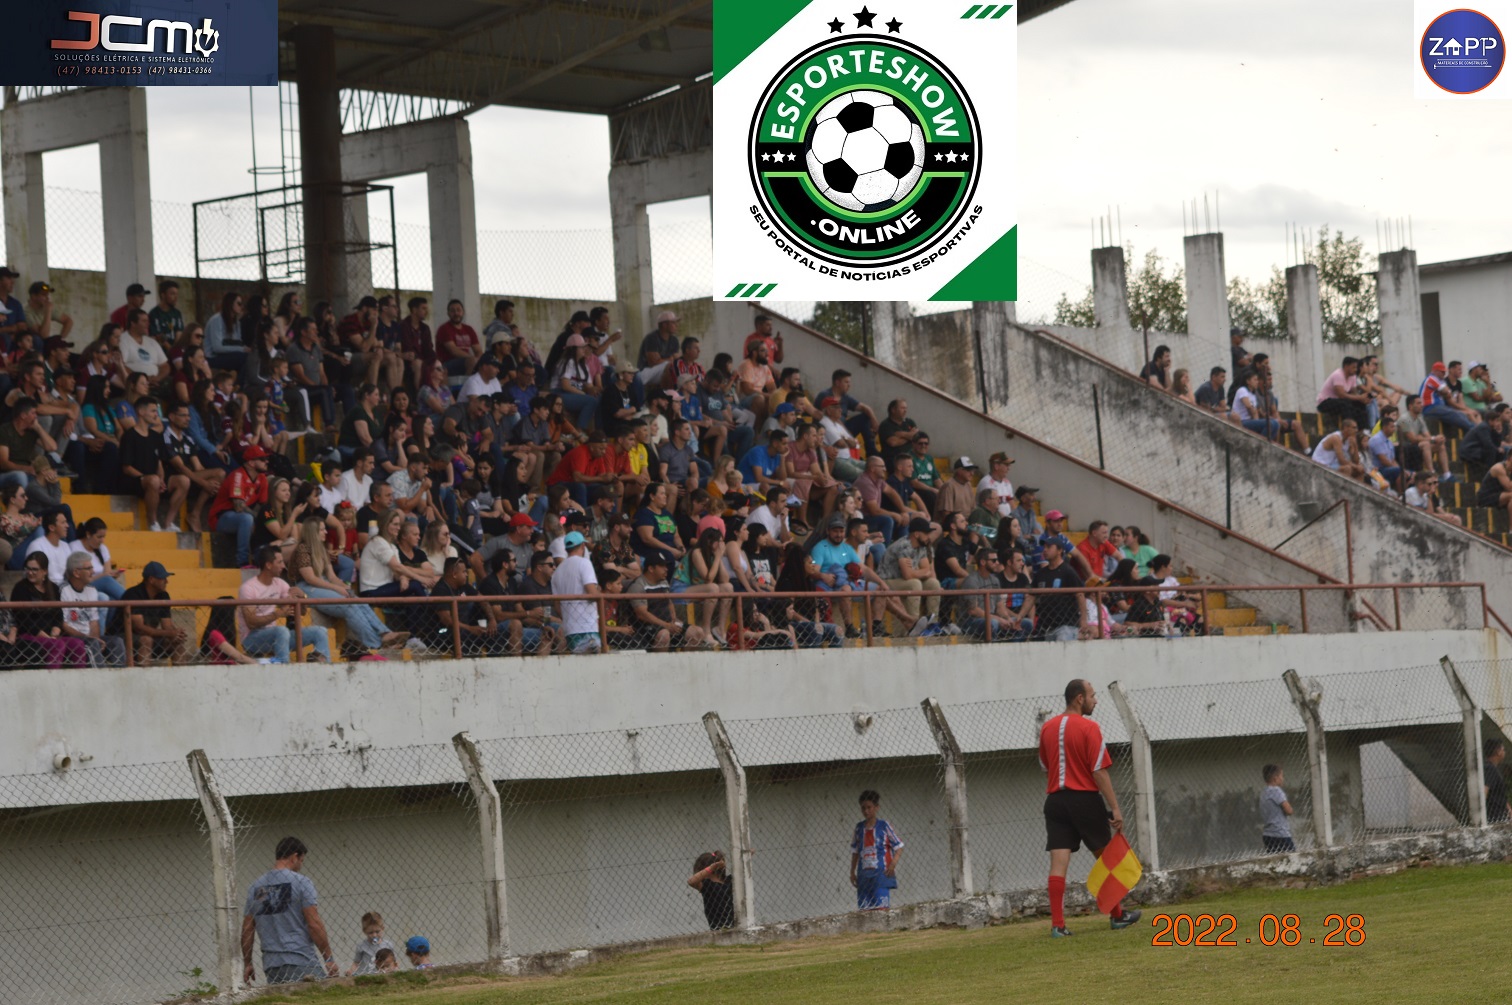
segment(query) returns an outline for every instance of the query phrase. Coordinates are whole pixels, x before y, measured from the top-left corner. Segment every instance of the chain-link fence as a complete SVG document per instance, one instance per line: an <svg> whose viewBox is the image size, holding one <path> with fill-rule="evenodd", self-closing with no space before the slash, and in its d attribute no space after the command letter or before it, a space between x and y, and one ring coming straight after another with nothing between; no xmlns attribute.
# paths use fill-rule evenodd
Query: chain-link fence
<svg viewBox="0 0 1512 1005"><path fill-rule="evenodd" d="M367 912L378 914L393 946L422 935L435 963L480 963L514 955L695 935L717 926L755 927L848 912L861 905L850 881L863 792L902 843L861 844L858 893L867 894L870 852L895 867L894 909L978 894L1003 894L1032 909L1044 888L1044 773L1037 752L1041 728L1066 707L1061 695L756 720L705 721L590 733L385 748L359 730L339 726L307 752L229 759L108 767L58 760L52 772L0 778L0 848L8 863L0 923L8 952L0 963L0 1003L146 1003L209 988L242 964L236 938L248 889L272 865L279 840L295 835L310 849L302 869L316 885L330 947L343 971L353 965ZM1345 674L1301 675L1124 691L1115 682L1099 689L1095 715L1112 758L1110 776L1134 849L1152 870L1206 866L1288 851L1273 825L1286 825L1300 853L1483 824L1478 773L1500 769L1481 759L1484 741L1505 738L1512 666L1489 660L1456 667L1445 665ZM735 895L704 900L699 855L724 851ZM1070 868L1078 882L1092 864L1084 849ZM217 943L217 916L229 941Z"/></svg>

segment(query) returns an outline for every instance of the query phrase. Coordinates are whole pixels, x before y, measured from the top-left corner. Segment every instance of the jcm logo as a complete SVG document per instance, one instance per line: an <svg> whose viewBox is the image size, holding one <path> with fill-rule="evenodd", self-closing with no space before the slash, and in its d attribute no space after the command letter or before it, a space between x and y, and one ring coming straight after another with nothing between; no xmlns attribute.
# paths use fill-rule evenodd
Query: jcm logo
<svg viewBox="0 0 1512 1005"><path fill-rule="evenodd" d="M85 23L88 27L88 36L83 39L52 39L49 47L54 50L90 50L101 47L109 51L147 53L156 53L159 36L164 40L163 52L174 53L176 40L182 35L182 47L176 51L186 54L198 53L207 58L218 49L219 32L212 27L212 18L205 17L198 31L190 22L155 19L146 23L145 39L141 41L124 41L120 36L127 33L121 29L142 28L144 18L122 15L101 15L93 12L66 11L67 20Z"/></svg>

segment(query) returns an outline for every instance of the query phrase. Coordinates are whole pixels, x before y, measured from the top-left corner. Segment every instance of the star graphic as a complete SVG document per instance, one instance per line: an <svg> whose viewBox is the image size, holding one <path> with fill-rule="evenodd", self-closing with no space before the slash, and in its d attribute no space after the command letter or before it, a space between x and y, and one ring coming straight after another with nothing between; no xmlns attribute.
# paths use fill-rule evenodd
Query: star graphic
<svg viewBox="0 0 1512 1005"><path fill-rule="evenodd" d="M961 161L964 162L968 160L970 155L966 153L960 155Z"/></svg>
<svg viewBox="0 0 1512 1005"><path fill-rule="evenodd" d="M895 18L885 23L890 33L899 33L901 28L901 22Z"/></svg>
<svg viewBox="0 0 1512 1005"><path fill-rule="evenodd" d="M954 164L957 159L957 155L953 150L947 153L946 159L948 163Z"/></svg>
<svg viewBox="0 0 1512 1005"><path fill-rule="evenodd" d="M835 19L828 23L832 33L841 33L843 30L843 24L837 17Z"/></svg>
<svg viewBox="0 0 1512 1005"><path fill-rule="evenodd" d="M862 10L853 15L857 20L857 27L873 27L873 20L877 15L870 12L864 4Z"/></svg>
<svg viewBox="0 0 1512 1005"><path fill-rule="evenodd" d="M769 162L771 158L770 154L766 152L762 152L761 159L765 162Z"/></svg>
<svg viewBox="0 0 1512 1005"><path fill-rule="evenodd" d="M934 156L936 161L944 161L944 154L940 153L941 152L936 152Z"/></svg>

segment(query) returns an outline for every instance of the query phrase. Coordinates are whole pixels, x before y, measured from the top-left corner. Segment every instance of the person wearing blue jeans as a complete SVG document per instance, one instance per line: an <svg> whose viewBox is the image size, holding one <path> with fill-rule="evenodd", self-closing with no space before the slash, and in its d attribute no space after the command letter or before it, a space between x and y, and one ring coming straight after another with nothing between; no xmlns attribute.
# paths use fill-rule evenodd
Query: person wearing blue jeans
<svg viewBox="0 0 1512 1005"><path fill-rule="evenodd" d="M350 566L351 560L339 555L335 564L327 558L323 534L324 526L320 519L309 519L301 522L298 543L290 559L289 575L306 596L315 599L341 599L355 596L341 572L340 558ZM323 605L318 609L325 615L345 622L347 630L347 647L356 655L363 655L358 650L366 651L404 644L409 633L388 630L368 603Z"/></svg>
<svg viewBox="0 0 1512 1005"><path fill-rule="evenodd" d="M233 534L236 540L236 564L243 568L249 563L251 538L254 525L253 508L267 499L267 452L255 444L243 451L243 467L232 471L224 481L211 508L211 531L218 534Z"/></svg>
<svg viewBox="0 0 1512 1005"><path fill-rule="evenodd" d="M288 662L294 637L284 622L293 609L285 604L267 604L238 607L236 617L240 631L243 651L250 656L272 656L276 662ZM285 567L281 547L267 544L256 553L257 575L245 581L238 594L239 599L245 601L280 601L290 597L304 597L303 592L292 589L281 576ZM324 628L299 627L299 645L314 647L314 658L322 662L329 662L328 636Z"/></svg>
<svg viewBox="0 0 1512 1005"><path fill-rule="evenodd" d="M590 351L582 335L574 334L566 342L562 360L553 376L553 390L561 399L567 412L572 414L579 430L586 432L592 428L599 404L599 387L588 368L586 360Z"/></svg>
<svg viewBox="0 0 1512 1005"><path fill-rule="evenodd" d="M297 837L287 836L277 843L273 867L254 881L248 890L240 936L243 960L242 978L249 985L255 978L253 952L257 942L261 943L264 976L268 984L290 983L305 978L337 977L339 971L318 906L318 896L313 882L301 872L308 849Z"/></svg>

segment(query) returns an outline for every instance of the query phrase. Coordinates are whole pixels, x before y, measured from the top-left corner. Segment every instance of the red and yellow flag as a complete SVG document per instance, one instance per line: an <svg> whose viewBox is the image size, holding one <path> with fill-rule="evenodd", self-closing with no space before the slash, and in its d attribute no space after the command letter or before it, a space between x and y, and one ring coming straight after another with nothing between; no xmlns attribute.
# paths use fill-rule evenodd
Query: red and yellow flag
<svg viewBox="0 0 1512 1005"><path fill-rule="evenodd" d="M1127 895L1142 877L1142 867L1123 834L1117 833L1104 849L1092 868L1086 882L1089 891L1096 899L1099 911L1107 914Z"/></svg>

